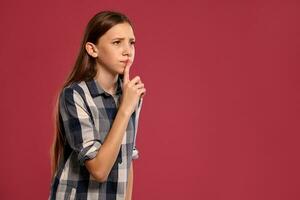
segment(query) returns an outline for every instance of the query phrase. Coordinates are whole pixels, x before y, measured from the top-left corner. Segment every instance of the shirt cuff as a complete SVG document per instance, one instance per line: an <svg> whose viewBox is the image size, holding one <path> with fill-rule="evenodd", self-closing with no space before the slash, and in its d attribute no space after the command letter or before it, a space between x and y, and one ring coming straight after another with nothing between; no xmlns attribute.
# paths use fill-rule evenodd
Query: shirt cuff
<svg viewBox="0 0 300 200"><path fill-rule="evenodd" d="M81 166L84 166L84 162L87 160L94 159L92 158L96 157L98 151L101 146L101 143L98 141L93 141L92 145L90 145L84 148L80 151L78 155L78 159L80 163Z"/></svg>
<svg viewBox="0 0 300 200"><path fill-rule="evenodd" d="M139 152L135 147L133 150L132 157L133 161L134 160L139 158Z"/></svg>

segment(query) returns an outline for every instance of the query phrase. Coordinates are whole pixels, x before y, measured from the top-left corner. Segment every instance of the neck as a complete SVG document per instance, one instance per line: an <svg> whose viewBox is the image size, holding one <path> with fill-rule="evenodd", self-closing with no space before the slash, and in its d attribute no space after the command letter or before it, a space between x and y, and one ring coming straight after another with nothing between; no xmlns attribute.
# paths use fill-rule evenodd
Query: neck
<svg viewBox="0 0 300 200"><path fill-rule="evenodd" d="M105 91L112 95L113 95L116 93L117 85L118 74L114 74L107 70L102 66L97 63L97 72L96 79L100 84Z"/></svg>

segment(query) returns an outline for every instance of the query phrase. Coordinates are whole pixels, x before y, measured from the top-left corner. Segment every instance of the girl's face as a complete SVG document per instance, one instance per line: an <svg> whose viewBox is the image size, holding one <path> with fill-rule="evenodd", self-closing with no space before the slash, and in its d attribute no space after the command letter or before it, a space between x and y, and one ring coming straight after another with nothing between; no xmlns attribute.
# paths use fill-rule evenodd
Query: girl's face
<svg viewBox="0 0 300 200"><path fill-rule="evenodd" d="M118 24L114 26L98 39L97 45L93 45L95 49L95 54L96 56L97 64L109 71L113 74L123 74L127 59L131 63L133 62L135 53L135 46L134 48L135 39L132 27L127 23L121 23L123 24Z"/></svg>

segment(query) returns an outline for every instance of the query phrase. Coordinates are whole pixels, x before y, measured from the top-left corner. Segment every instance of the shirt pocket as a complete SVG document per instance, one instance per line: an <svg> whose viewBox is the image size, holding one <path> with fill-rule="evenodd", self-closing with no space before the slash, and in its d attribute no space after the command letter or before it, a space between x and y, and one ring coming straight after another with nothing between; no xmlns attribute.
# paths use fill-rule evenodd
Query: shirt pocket
<svg viewBox="0 0 300 200"><path fill-rule="evenodd" d="M76 196L77 190L76 184L71 183L67 183L67 180L66 180L62 182L64 183L59 183L56 196L56 199L63 200L75 200L77 195Z"/></svg>
<svg viewBox="0 0 300 200"><path fill-rule="evenodd" d="M103 143L109 132L111 128L111 125L109 119L105 118L99 118L99 127L100 139L102 143Z"/></svg>
<svg viewBox="0 0 300 200"><path fill-rule="evenodd" d="M68 186L70 189L70 191L67 191L66 194L66 198L64 199L69 200L75 200L76 196L76 188L68 185Z"/></svg>

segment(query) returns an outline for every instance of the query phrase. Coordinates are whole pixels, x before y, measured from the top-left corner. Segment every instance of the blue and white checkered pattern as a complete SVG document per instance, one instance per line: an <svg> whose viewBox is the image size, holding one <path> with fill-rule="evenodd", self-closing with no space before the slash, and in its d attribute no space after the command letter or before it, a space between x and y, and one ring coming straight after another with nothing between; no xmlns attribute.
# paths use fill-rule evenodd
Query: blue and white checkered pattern
<svg viewBox="0 0 300 200"><path fill-rule="evenodd" d="M112 96L103 89L96 79L74 83L62 90L59 100L59 109L62 134L67 138L64 147L64 153L58 165L58 168L52 181L49 199L54 200L76 199L87 200L124 200L125 198L129 171L132 160L139 157L137 148L135 147L139 115L142 104L142 98L131 117L124 135L119 154L115 163L113 166L106 182L100 183L95 180L89 173L84 164L85 160L94 158L99 150L111 127L118 110L122 93L122 80L119 75L116 94Z"/></svg>

